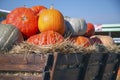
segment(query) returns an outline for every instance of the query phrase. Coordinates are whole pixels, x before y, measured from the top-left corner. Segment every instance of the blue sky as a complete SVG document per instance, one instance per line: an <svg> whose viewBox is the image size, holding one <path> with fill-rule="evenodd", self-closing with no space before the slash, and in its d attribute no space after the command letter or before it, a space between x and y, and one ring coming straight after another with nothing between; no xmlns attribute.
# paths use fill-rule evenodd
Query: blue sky
<svg viewBox="0 0 120 80"><path fill-rule="evenodd" d="M62 12L62 13L64 16L68 16L74 18L83 18L87 21L85 22L90 22L96 24L107 24L116 23L120 23L120 0L0 0L0 9L12 10L16 8L16 7L20 7L26 5L28 7L29 7L37 5L43 5L48 8L49 8L51 4L53 4L55 8Z"/></svg>

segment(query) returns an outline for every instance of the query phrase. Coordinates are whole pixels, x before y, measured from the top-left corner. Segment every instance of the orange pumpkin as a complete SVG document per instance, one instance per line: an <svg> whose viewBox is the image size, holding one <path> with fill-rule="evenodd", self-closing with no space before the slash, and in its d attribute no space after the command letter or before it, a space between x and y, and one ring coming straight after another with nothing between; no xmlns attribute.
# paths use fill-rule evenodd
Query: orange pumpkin
<svg viewBox="0 0 120 80"><path fill-rule="evenodd" d="M27 39L27 42L32 44L39 45L46 45L58 43L62 42L64 39L62 35L56 32L52 31L44 31L46 32L42 32L38 34L34 35Z"/></svg>
<svg viewBox="0 0 120 80"><path fill-rule="evenodd" d="M17 8L11 11L12 12L8 14L6 21L6 23L15 25L18 29L19 27L19 29L22 33L25 38L27 38L31 36L36 34L38 31L38 18L31 9L24 7L21 7Z"/></svg>
<svg viewBox="0 0 120 80"><path fill-rule="evenodd" d="M91 44L91 40L89 38L82 36L79 36L72 38L74 40L75 44L76 45L80 45L84 47L89 47Z"/></svg>
<svg viewBox="0 0 120 80"><path fill-rule="evenodd" d="M1 24L6 24L6 19L4 20L3 21L2 19Z"/></svg>
<svg viewBox="0 0 120 80"><path fill-rule="evenodd" d="M48 9L44 10L43 10L40 15L38 21L38 27L40 31L40 32L49 31L47 30L52 30L57 32L63 35L65 32L65 25L64 18L61 12L60 11L53 8Z"/></svg>
<svg viewBox="0 0 120 80"><path fill-rule="evenodd" d="M34 13L38 16L40 15L38 14L40 14L42 10L47 9L45 6L39 5L37 6L32 6L31 8Z"/></svg>
<svg viewBox="0 0 120 80"><path fill-rule="evenodd" d="M93 24L91 23L87 23L87 30L85 34L84 35L84 36L89 37L93 36L95 32L95 28Z"/></svg>

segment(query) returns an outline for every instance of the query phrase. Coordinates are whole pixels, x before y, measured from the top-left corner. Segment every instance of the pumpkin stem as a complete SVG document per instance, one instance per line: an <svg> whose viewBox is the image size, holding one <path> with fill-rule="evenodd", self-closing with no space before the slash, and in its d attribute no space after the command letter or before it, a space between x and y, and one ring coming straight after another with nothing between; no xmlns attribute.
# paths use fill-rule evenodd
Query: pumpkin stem
<svg viewBox="0 0 120 80"><path fill-rule="evenodd" d="M26 7L26 5L23 5L23 7Z"/></svg>
<svg viewBox="0 0 120 80"><path fill-rule="evenodd" d="M54 9L54 5L52 4L51 3L50 9Z"/></svg>
<svg viewBox="0 0 120 80"><path fill-rule="evenodd" d="M26 15L25 17L24 15L22 18L23 21L26 21L27 19Z"/></svg>

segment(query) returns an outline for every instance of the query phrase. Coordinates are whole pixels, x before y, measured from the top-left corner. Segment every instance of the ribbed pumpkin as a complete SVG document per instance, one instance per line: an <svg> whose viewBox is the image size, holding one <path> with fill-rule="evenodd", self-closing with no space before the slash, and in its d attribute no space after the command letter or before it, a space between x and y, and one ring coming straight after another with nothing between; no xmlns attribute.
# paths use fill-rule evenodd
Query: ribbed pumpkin
<svg viewBox="0 0 120 80"><path fill-rule="evenodd" d="M87 29L85 34L84 35L84 36L89 37L93 36L95 33L95 28L93 24L91 23L87 23Z"/></svg>
<svg viewBox="0 0 120 80"><path fill-rule="evenodd" d="M40 32L49 31L47 30L52 30L57 32L63 35L65 32L65 24L63 15L59 10L55 9L52 7L49 9L43 10L40 14L38 21L38 27L40 31Z"/></svg>
<svg viewBox="0 0 120 80"><path fill-rule="evenodd" d="M0 51L3 50L7 50L11 49L13 45L19 43L23 41L23 37L21 33L18 29L18 28L15 27L15 26L7 24L0 24Z"/></svg>
<svg viewBox="0 0 120 80"><path fill-rule="evenodd" d="M74 45L78 45L79 47L79 45L83 47L88 47L92 44L90 39L86 37L82 36L78 36L76 37L72 37L72 41L76 44Z"/></svg>
<svg viewBox="0 0 120 80"><path fill-rule="evenodd" d="M42 10L47 9L46 7L42 5L37 5L39 6L32 6L31 8L34 13L38 16L39 16L39 12L40 14Z"/></svg>
<svg viewBox="0 0 120 80"><path fill-rule="evenodd" d="M54 31L44 31L46 32L42 32L38 34L34 35L27 39L27 42L32 44L39 45L48 45L62 42L64 39L64 37L60 34Z"/></svg>
<svg viewBox="0 0 120 80"><path fill-rule="evenodd" d="M27 38L31 36L36 34L38 31L38 18L36 14L35 16L35 14L30 8L22 7L17 7L19 8L15 8L15 9L11 11L12 12L8 14L6 21L7 24L11 24L17 26L15 27L19 28L22 33L25 39L26 38Z"/></svg>
<svg viewBox="0 0 120 80"><path fill-rule="evenodd" d="M65 18L66 29L66 33L71 33L71 36L77 36L84 35L87 29L87 25L85 20L83 19L75 18L65 17L64 20Z"/></svg>

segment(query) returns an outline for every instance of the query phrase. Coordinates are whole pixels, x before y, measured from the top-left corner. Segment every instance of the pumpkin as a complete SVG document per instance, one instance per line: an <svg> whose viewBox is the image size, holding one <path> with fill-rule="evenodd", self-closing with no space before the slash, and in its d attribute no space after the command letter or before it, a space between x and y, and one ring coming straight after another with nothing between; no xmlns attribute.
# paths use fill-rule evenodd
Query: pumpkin
<svg viewBox="0 0 120 80"><path fill-rule="evenodd" d="M94 35L101 40L102 44L106 47L110 47L114 45L115 44L113 38L111 36L103 35Z"/></svg>
<svg viewBox="0 0 120 80"><path fill-rule="evenodd" d="M37 5L39 6L32 6L31 8L34 13L35 13L38 17L39 15L40 14L42 10L47 9L46 7L42 5Z"/></svg>
<svg viewBox="0 0 120 80"><path fill-rule="evenodd" d="M90 39L92 40L92 44L102 44L102 42L99 38L95 36L91 36Z"/></svg>
<svg viewBox="0 0 120 80"><path fill-rule="evenodd" d="M6 19L5 19L1 21L1 24L6 24Z"/></svg>
<svg viewBox="0 0 120 80"><path fill-rule="evenodd" d="M23 37L20 31L19 30L19 29L12 25L8 24L0 24L0 51L5 50L10 50L14 44L15 44L19 43L23 41Z"/></svg>
<svg viewBox="0 0 120 80"><path fill-rule="evenodd" d="M72 40L76 46L77 45L84 47L89 47L91 44L91 40L89 38L82 36L75 36L77 37L72 37Z"/></svg>
<svg viewBox="0 0 120 80"><path fill-rule="evenodd" d="M38 27L40 32L42 32L52 30L57 32L61 34L62 36L65 32L65 25L64 18L62 14L59 10L55 9L52 7L53 8L47 9L42 11L39 17L38 22Z"/></svg>
<svg viewBox="0 0 120 80"><path fill-rule="evenodd" d="M87 29L87 25L85 20L83 19L75 18L71 18L67 17L67 19L65 16L64 20L65 18L65 22L67 29L66 30L67 32L65 33L71 33L71 36L77 36L84 35Z"/></svg>
<svg viewBox="0 0 120 80"><path fill-rule="evenodd" d="M11 11L12 12L8 14L6 19L6 23L9 24L15 25L16 28L17 26L18 30L19 28L22 33L25 39L31 36L36 34L38 31L38 18L36 14L35 16L35 14L31 9L24 7L17 7L19 8L15 8L15 9Z"/></svg>
<svg viewBox="0 0 120 80"><path fill-rule="evenodd" d="M58 32L52 31L44 31L46 32L42 32L38 34L34 35L27 39L27 42L32 44L39 45L46 45L58 43L62 42L64 39L64 37L60 34Z"/></svg>
<svg viewBox="0 0 120 80"><path fill-rule="evenodd" d="M85 34L84 35L84 36L89 37L93 36L95 32L95 28L93 24L91 23L87 23L87 29Z"/></svg>

